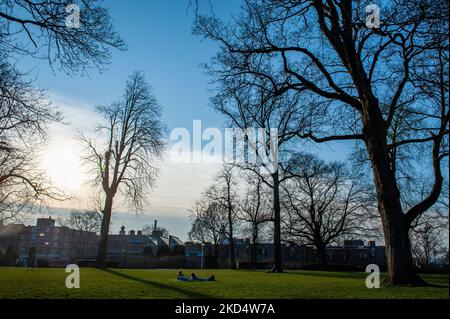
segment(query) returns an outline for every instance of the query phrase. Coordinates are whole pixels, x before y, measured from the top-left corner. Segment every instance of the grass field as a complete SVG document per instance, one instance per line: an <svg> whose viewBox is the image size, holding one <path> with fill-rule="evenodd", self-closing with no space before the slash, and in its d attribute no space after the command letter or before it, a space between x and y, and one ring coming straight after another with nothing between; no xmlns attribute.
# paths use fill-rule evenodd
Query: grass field
<svg viewBox="0 0 450 319"><path fill-rule="evenodd" d="M68 274L64 269L48 268L32 269L5 267L0 267L0 298L137 298L320 298L449 298L449 275L422 275L433 287L382 287L378 289L366 289L365 284L365 273L306 271L292 271L282 274L268 274L259 271L207 270L194 270L200 276L206 276L213 273L218 281L212 282L182 282L175 280L176 270L155 270L113 269L102 270L91 268L80 268L80 289L67 289L65 285L65 279ZM185 274L190 274L190 270L185 270Z"/></svg>

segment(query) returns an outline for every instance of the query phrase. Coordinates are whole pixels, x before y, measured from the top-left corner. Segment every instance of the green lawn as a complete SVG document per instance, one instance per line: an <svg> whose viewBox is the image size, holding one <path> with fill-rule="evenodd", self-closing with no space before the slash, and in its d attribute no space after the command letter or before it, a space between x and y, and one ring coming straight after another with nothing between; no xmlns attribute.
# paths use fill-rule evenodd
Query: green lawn
<svg viewBox="0 0 450 319"><path fill-rule="evenodd" d="M212 273L216 276L217 282L182 282L175 280L176 270L152 270L114 269L102 270L91 268L80 268L81 278L80 289L66 289L65 284L65 279L68 274L64 269L48 268L32 269L5 267L0 267L0 298L184 298L390 298L449 298L449 275L424 275L423 278L434 285L430 287L382 287L378 289L366 289L365 284L365 273L305 271L292 271L282 274L268 274L260 271L206 270L194 270L200 276L206 276ZM190 270L185 270L186 274L190 274Z"/></svg>

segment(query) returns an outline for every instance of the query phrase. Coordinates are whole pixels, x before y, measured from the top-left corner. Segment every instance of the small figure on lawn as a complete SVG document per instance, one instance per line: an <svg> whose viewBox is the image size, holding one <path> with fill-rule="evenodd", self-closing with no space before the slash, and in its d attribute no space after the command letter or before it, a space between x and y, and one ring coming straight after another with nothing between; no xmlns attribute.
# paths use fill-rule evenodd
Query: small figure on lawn
<svg viewBox="0 0 450 319"><path fill-rule="evenodd" d="M180 269L179 273L178 271L177 280L183 281L187 281L191 282L196 281L215 281L215 277L216 276L212 275L207 278L205 278L197 277L195 273L191 273L191 276L189 277L184 275L182 271Z"/></svg>
<svg viewBox="0 0 450 319"><path fill-rule="evenodd" d="M178 272L177 279L177 280L184 281L190 281L191 278L187 276L185 276L181 270Z"/></svg>
<svg viewBox="0 0 450 319"><path fill-rule="evenodd" d="M191 281L215 281L215 277L216 276L212 275L207 278L201 278L196 276L195 273L191 273Z"/></svg>
<svg viewBox="0 0 450 319"><path fill-rule="evenodd" d="M273 273L277 272L275 264L273 264L273 266L271 270L266 271L266 273Z"/></svg>

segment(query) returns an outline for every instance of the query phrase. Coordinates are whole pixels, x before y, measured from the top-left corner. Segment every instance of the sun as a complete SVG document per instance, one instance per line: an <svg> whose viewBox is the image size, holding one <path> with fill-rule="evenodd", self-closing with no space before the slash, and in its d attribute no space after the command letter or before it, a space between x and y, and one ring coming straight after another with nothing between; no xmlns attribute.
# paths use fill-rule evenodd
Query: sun
<svg viewBox="0 0 450 319"><path fill-rule="evenodd" d="M42 157L42 165L49 179L55 187L65 191L74 192L81 190L84 178L84 174L78 151L79 150L68 143L70 145L53 145L45 151Z"/></svg>

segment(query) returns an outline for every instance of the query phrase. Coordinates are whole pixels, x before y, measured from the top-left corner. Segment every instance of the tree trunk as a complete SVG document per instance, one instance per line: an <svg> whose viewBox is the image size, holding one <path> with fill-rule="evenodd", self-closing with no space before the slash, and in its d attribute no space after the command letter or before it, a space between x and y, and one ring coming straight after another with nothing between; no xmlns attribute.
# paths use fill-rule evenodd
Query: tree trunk
<svg viewBox="0 0 450 319"><path fill-rule="evenodd" d="M325 270L328 263L327 260L326 249L326 245L322 244L317 244L316 247L316 254L318 259L318 263L323 271L324 270Z"/></svg>
<svg viewBox="0 0 450 319"><path fill-rule="evenodd" d="M278 171L272 174L273 182L273 187L274 223L274 259L273 261L276 272L283 272L282 262L281 241L281 210L279 194L279 178Z"/></svg>
<svg viewBox="0 0 450 319"><path fill-rule="evenodd" d="M404 215L388 216L383 222L383 226L385 237L387 262L388 268L388 276L386 280L390 283L397 285L423 285L425 283L418 275L414 266L408 230L409 230L409 226Z"/></svg>
<svg viewBox="0 0 450 319"><path fill-rule="evenodd" d="M109 231L110 224L112 211L112 205L113 197L107 196L105 200L105 206L103 210L103 216L100 235L96 264L98 268L107 268L107 250Z"/></svg>
<svg viewBox="0 0 450 319"><path fill-rule="evenodd" d="M251 245L250 260L250 268L254 269L255 267L256 269L257 257L258 239L258 233L257 226L255 226L256 228L253 232L253 236Z"/></svg>
<svg viewBox="0 0 450 319"><path fill-rule="evenodd" d="M400 192L398 188L395 174L390 165L390 160L385 129L385 122L379 113L377 105L368 105L364 118L365 123L363 131L365 136L365 143L371 163L377 195L378 209L383 225L385 241L388 270L388 281L393 284L399 284L403 285L408 284L414 285L419 283L420 279L417 274L414 267L411 250L408 232L410 226L407 222L401 206L400 197ZM374 101L371 103L378 103Z"/></svg>
<svg viewBox="0 0 450 319"><path fill-rule="evenodd" d="M213 268L218 268L218 263L219 247L217 243L214 246L214 263Z"/></svg>
<svg viewBox="0 0 450 319"><path fill-rule="evenodd" d="M229 246L228 244L229 250L229 268L234 269L236 268L235 253L235 247L233 235L233 229L232 212L230 208L228 213L229 231Z"/></svg>

